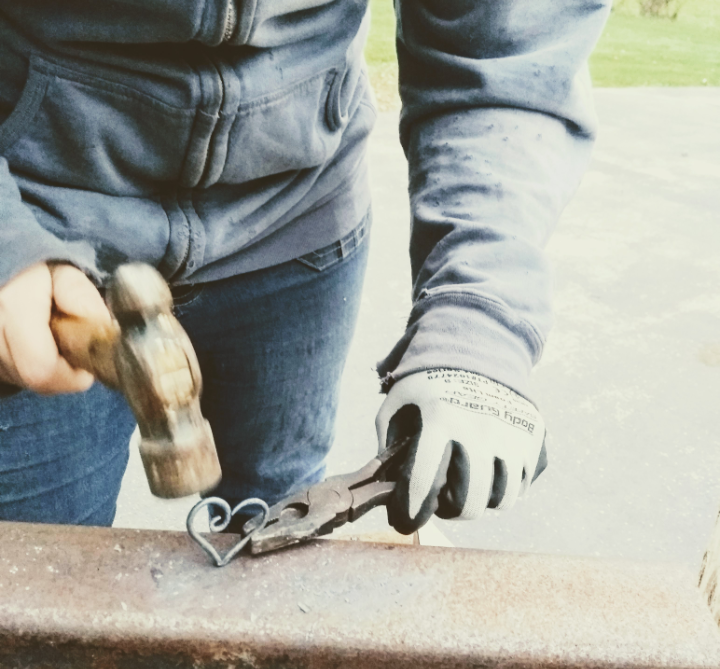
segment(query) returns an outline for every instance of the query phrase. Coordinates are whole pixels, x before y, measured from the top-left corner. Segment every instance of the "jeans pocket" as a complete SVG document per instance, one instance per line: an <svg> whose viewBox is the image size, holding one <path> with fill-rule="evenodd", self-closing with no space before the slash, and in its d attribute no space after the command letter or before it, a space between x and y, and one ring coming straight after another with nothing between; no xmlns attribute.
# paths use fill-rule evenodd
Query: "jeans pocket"
<svg viewBox="0 0 720 669"><path fill-rule="evenodd" d="M324 271L352 255L361 245L369 232L372 214L368 213L361 221L359 225L344 236L339 240L317 250L304 255L295 260L316 271Z"/></svg>
<svg viewBox="0 0 720 669"><path fill-rule="evenodd" d="M191 284L187 285L180 285L171 287L171 292L173 299L173 306L176 311L189 306L199 298L202 293L204 288L204 284Z"/></svg>

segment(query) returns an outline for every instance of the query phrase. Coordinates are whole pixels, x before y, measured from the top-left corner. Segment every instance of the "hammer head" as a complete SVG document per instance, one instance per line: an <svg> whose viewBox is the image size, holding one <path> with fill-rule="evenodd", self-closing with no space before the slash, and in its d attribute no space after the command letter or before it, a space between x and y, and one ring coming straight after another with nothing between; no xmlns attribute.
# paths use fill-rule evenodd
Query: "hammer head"
<svg viewBox="0 0 720 669"><path fill-rule="evenodd" d="M152 495L162 498L176 498L209 491L220 482L221 472L213 436L208 422L204 421L202 426L178 432L173 441L155 439L143 437L139 427L132 436L131 445L137 443Z"/></svg>
<svg viewBox="0 0 720 669"><path fill-rule="evenodd" d="M208 423L203 417L200 410L201 376L197 359L189 337L172 313L172 297L166 282L158 272L148 265L135 263L122 266L116 271L107 292L108 305L120 326L120 334L114 355L119 384L138 422L139 447L151 491L156 497L173 498L210 490L220 482L221 472L213 437Z"/></svg>

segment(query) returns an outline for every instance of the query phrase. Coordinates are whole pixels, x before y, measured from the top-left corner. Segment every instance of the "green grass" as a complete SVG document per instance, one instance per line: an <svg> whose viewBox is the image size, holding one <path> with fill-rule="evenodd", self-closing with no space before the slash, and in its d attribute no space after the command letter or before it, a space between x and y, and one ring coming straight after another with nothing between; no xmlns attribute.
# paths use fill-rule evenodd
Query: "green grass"
<svg viewBox="0 0 720 669"><path fill-rule="evenodd" d="M377 99L378 107L382 111L400 108L400 100L398 92L398 76L395 46L395 16L392 0L371 0L371 26L365 51L370 76Z"/></svg>
<svg viewBox="0 0 720 669"><path fill-rule="evenodd" d="M619 5L611 15L604 32L589 62L595 86L720 86L720 0L688 0L681 8L676 20L638 15L637 6L628 2Z"/></svg>
<svg viewBox="0 0 720 669"><path fill-rule="evenodd" d="M720 0L687 0L681 4L677 20L640 16L638 0L618 0L603 34L589 62L595 85L607 87L646 86L720 86ZM366 51L366 57L381 110L399 107L397 91L397 66L395 52L395 20L392 0L371 0L372 23Z"/></svg>
<svg viewBox="0 0 720 669"><path fill-rule="evenodd" d="M366 59L370 67L391 63L396 63L395 40L395 16L392 0L371 0L371 27L365 51Z"/></svg>

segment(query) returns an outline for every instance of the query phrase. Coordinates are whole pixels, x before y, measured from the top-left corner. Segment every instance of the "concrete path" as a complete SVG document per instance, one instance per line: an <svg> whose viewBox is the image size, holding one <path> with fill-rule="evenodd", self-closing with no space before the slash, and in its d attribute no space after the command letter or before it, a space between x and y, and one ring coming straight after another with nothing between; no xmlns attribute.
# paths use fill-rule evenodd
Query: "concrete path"
<svg viewBox="0 0 720 669"><path fill-rule="evenodd" d="M477 521L462 523L438 522L436 526L457 545L479 548L684 562L693 569L698 566L720 504L720 142L720 89L599 89L595 94L602 128L592 164L574 201L568 208L547 250L555 266L557 322L533 381L550 431L550 467L537 483L530 498L504 514L490 513ZM397 114L383 113L371 141L375 219L368 276L359 326L346 371L336 445L329 464L332 474L356 468L375 454L373 417L381 402L373 367L402 332L409 308L408 217L406 165L396 137ZM150 497L135 453L120 497L117 526L180 529L192 500L165 502ZM365 526L382 526L383 516L381 510L368 517Z"/></svg>

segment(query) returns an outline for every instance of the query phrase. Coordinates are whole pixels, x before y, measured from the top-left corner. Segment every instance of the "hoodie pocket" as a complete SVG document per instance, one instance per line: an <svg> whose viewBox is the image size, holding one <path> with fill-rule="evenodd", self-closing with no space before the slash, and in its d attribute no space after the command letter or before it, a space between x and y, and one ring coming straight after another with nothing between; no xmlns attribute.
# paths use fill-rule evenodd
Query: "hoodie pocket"
<svg viewBox="0 0 720 669"><path fill-rule="evenodd" d="M29 177L67 187L91 190L115 196L146 196L155 194L169 183L181 180L186 151L196 114L194 110L175 107L129 86L62 66L35 56L31 59L27 82L17 106L0 129L0 146L12 169Z"/></svg>
<svg viewBox="0 0 720 669"><path fill-rule="evenodd" d="M239 106L228 135L227 152L219 182L237 184L268 176L320 166L336 152L342 138L342 131L347 122L347 109L343 109L342 92L343 69L334 68L307 79L295 85ZM204 185L212 185L216 179L209 179Z"/></svg>
<svg viewBox="0 0 720 669"><path fill-rule="evenodd" d="M48 79L41 73L34 69L31 63L27 79L20 97L11 112L0 125L0 155L4 155L23 134L33 122L45 95L48 83Z"/></svg>

